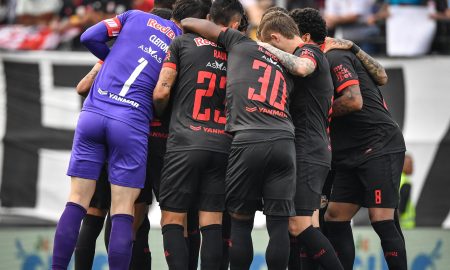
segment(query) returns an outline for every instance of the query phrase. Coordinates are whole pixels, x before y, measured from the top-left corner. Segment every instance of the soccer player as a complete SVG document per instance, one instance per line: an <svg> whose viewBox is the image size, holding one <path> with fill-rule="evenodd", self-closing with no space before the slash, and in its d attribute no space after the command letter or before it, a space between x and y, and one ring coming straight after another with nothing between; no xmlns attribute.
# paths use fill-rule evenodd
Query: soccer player
<svg viewBox="0 0 450 270"><path fill-rule="evenodd" d="M318 44L323 44L327 34L325 22L321 19L315 21L308 17L303 17L307 23L315 25L312 32L304 33L300 30L301 38L298 34L292 42L286 42L280 33L280 26L277 21L280 12L270 12L263 17L258 30L260 40L268 43L281 50L267 47L280 59L284 59L285 51L303 59L309 59L312 63L309 73L304 76L295 76L294 81L295 91L291 98L290 110L295 128L295 143L297 166L297 176L295 202L296 216L289 219L289 230L291 238L291 254L289 269L300 269L300 264L302 269L317 269L319 264L325 269L343 269L332 246L328 240L318 229L314 228L312 218L314 211L320 208L322 187L330 169L331 157L331 149L329 143L328 129L333 93L333 85L328 62ZM305 255L300 256L299 246L304 248ZM316 222L315 227L319 227Z"/></svg>
<svg viewBox="0 0 450 270"><path fill-rule="evenodd" d="M233 139L228 164L226 183L226 205L231 217L230 269L249 269L253 258L253 249L251 235L255 211L261 209L263 201L268 233L270 238L266 252L266 261L269 269L287 269L289 253L288 217L294 215L295 165L294 128L288 109L289 98L293 88L293 83L288 70L297 75L307 75L308 60L297 58L284 67L279 63L279 59L252 40L232 29L224 29L208 21L188 18L182 21L183 28L197 33L214 42L228 51L227 82L227 117L226 130L233 134ZM282 27L281 32L287 42L299 33L295 22L286 14L280 13L279 22Z"/></svg>
<svg viewBox="0 0 450 270"><path fill-rule="evenodd" d="M193 1L178 1L178 12L174 12L173 21L164 20L154 15L138 11L129 11L99 23L88 29L81 37L82 43L98 58L105 61L84 104L76 129L71 160L67 174L72 177L71 193L67 204L56 229L53 256L52 269L66 269L74 249L81 221L85 215L103 164L108 160L108 172L111 185L111 217L112 221L111 238L108 249L110 269L128 269L130 263L132 243L132 228L134 203L144 185L147 154L147 139L149 131L149 123L152 119L152 94L165 54L165 48L182 30L175 24L185 17L199 14L198 6L192 5ZM109 49L106 42L117 35L117 39L113 48ZM150 37L155 34L160 40L159 45L152 44Z"/></svg>
<svg viewBox="0 0 450 270"><path fill-rule="evenodd" d="M170 270L187 269L188 254L183 237L183 223L190 206L195 204L199 212L199 224L202 237L201 258L201 269L219 269L221 265L222 253L222 213L225 207L225 179L231 136L225 132L225 94L227 63L227 52L214 43L196 34L189 33L176 38L170 46L168 54L163 66L157 86L154 92L154 105L157 113L162 113L170 99L172 103L172 115L170 123L169 136L160 190L160 206L163 214L161 221L166 259ZM211 7L209 17L214 23L235 29L239 27L244 10L239 0L216 0Z"/></svg>
<svg viewBox="0 0 450 270"><path fill-rule="evenodd" d="M351 51L339 50L333 50L326 53L330 66L335 92L331 125L332 160L335 165L335 171L334 182L330 200L325 216L327 235L334 247L345 270L352 270L355 257L355 249L350 222L361 206L368 208L372 226L379 237L389 269L403 270L407 269L405 243L401 236L400 228L395 227L394 214L398 206L399 196L398 191L403 164L405 149L404 139L401 131L396 122L392 119L382 95L376 84L381 85L387 81L383 67L354 44Z"/></svg>

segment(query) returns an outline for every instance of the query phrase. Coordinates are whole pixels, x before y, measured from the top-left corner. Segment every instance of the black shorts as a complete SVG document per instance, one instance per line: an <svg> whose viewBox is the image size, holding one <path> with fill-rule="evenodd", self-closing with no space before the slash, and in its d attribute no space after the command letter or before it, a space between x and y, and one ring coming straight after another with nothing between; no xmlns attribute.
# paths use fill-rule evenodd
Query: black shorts
<svg viewBox="0 0 450 270"><path fill-rule="evenodd" d="M296 216L311 216L315 210L320 209L322 190L326 179L329 172L329 167L324 166L310 163L303 161L297 161L297 170L296 193L294 201L295 202Z"/></svg>
<svg viewBox="0 0 450 270"><path fill-rule="evenodd" d="M334 202L351 203L370 208L397 208L399 200L399 189L401 174L403 168L404 156L404 152L389 154L370 159L356 168L346 169L336 168L335 176L331 196L330 201Z"/></svg>
<svg viewBox="0 0 450 270"><path fill-rule="evenodd" d="M108 180L107 165L105 164L102 169L101 172L99 179L96 182L96 188L94 194L92 198L89 206L95 208L101 209L104 210L108 210L110 209L111 201L111 193L110 184Z"/></svg>
<svg viewBox="0 0 450 270"><path fill-rule="evenodd" d="M222 212L225 208L225 178L228 159L227 154L203 150L191 150L187 151L170 152L165 155L160 188L160 208L167 211L184 213L193 207L201 211L216 212Z"/></svg>
<svg viewBox="0 0 450 270"><path fill-rule="evenodd" d="M166 150L166 145L167 139L149 137L149 149L148 153L149 153L147 161L147 177L146 181L151 183L151 186L157 202L159 202L159 192L161 180L161 176L164 163L164 157Z"/></svg>
<svg viewBox="0 0 450 270"><path fill-rule="evenodd" d="M232 144L227 172L226 185L226 200L227 210L232 213L252 215L258 210L262 209L265 215L282 216L294 216L295 212L293 200L295 193L295 148L293 139L281 139L270 141L263 141L255 143L239 144Z"/></svg>

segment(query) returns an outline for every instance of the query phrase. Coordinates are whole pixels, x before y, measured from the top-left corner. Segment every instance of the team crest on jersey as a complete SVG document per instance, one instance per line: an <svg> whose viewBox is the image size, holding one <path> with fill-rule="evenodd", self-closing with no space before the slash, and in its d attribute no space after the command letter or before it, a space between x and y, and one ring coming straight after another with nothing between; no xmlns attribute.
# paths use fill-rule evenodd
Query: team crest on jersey
<svg viewBox="0 0 450 270"><path fill-rule="evenodd" d="M220 63L216 61L212 62L207 62L209 63L205 66L208 67L216 69L223 71L227 71L227 68L224 62Z"/></svg>
<svg viewBox="0 0 450 270"><path fill-rule="evenodd" d="M147 47L143 45L140 45L138 48L142 50L144 52L148 54L153 58L159 63L162 63L162 58L157 55L157 52L159 51L154 50L149 46Z"/></svg>
<svg viewBox="0 0 450 270"><path fill-rule="evenodd" d="M209 46L218 47L217 44L206 39L199 37L195 38L194 39L195 44L196 42L197 47L205 46Z"/></svg>
<svg viewBox="0 0 450 270"><path fill-rule="evenodd" d="M175 33L171 28L167 26L163 26L160 24L154 19L149 19L147 23L147 26L151 27L159 31L164 34L171 39L174 39L175 37Z"/></svg>

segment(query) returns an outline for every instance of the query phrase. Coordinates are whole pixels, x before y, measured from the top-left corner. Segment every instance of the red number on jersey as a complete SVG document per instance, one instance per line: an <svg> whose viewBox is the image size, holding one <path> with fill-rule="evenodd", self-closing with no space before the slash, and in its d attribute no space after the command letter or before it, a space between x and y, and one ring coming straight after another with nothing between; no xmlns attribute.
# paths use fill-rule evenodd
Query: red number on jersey
<svg viewBox="0 0 450 270"><path fill-rule="evenodd" d="M257 95L255 89L251 87L248 90L248 99L257 101L262 102L266 102L267 96L267 92L269 85L270 79L272 75L272 67L266 63L259 60L254 60L252 68L258 71L260 68L264 68L264 75L257 80L261 83L260 93ZM279 110L284 111L287 97L287 87L285 79L283 75L279 70L275 70L275 76L272 87L269 102L269 104ZM280 90L282 91L280 101L277 102L277 98L279 97Z"/></svg>
<svg viewBox="0 0 450 270"><path fill-rule="evenodd" d="M217 76L214 73L206 71L199 71L198 74L197 84L203 84L209 78L208 90L202 89L196 89L193 110L193 118L197 120L205 121L209 121L211 118L211 108L205 108L204 112L200 112L202 106L203 97L212 97L216 88L216 80ZM215 108L214 111L214 122L221 124L225 124L227 118L224 116L222 111ZM219 85L219 89L225 89L226 83L226 77L220 77Z"/></svg>

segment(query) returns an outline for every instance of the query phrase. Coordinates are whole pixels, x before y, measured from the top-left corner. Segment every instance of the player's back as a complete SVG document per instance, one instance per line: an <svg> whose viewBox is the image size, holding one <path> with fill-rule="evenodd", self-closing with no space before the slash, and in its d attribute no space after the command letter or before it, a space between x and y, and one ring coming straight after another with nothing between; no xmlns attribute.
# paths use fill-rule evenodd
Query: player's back
<svg viewBox="0 0 450 270"><path fill-rule="evenodd" d="M219 44L224 46L228 52L227 93L227 131L234 132L244 130L264 130L283 131L294 135L294 130L289 110L289 96L293 88L292 78L288 72L281 64L275 56L259 45L239 32L234 30L229 29L219 35Z"/></svg>
<svg viewBox="0 0 450 270"><path fill-rule="evenodd" d="M349 165L362 162L369 157L402 151L405 149L404 140L401 131L389 112L387 106L380 90L377 86L361 63L352 52L341 50L333 50L326 54L330 64L331 72L335 89L335 98L338 98L346 87L353 85L359 85L363 101L363 105L362 109L340 117L335 117L331 122L331 140L333 148L333 160Z"/></svg>
<svg viewBox="0 0 450 270"><path fill-rule="evenodd" d="M290 105L290 109L295 129L296 141L297 159L321 165L330 166L331 158L331 151L328 132L330 112L334 90L329 64L325 56L317 45L310 44L303 44L294 51L294 55L303 58L311 59L315 63L316 67L314 72L308 76L304 77L295 77L294 82L295 91L292 96L292 100Z"/></svg>
<svg viewBox="0 0 450 270"><path fill-rule="evenodd" d="M147 133L152 116L152 93L157 81L162 64L171 40L181 33L180 29L172 22L148 13L132 10L119 15L115 18L104 21L110 38L118 36L105 61L104 64L95 81L83 109L96 112L127 123Z"/></svg>
<svg viewBox="0 0 450 270"><path fill-rule="evenodd" d="M227 54L225 50L219 47L214 43L195 34L189 33L176 38L170 46L169 52L164 63L164 67L170 67L178 71L176 84L171 93L171 97L173 104L167 148L167 152L185 150L205 150L228 153L232 137L224 131L226 121L225 112L225 92L227 68Z"/></svg>

